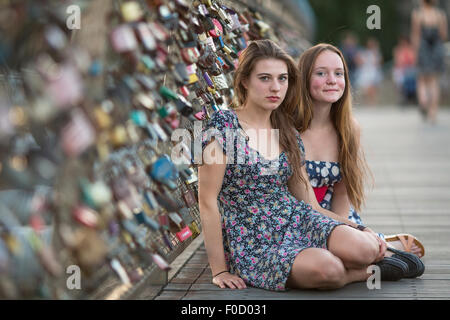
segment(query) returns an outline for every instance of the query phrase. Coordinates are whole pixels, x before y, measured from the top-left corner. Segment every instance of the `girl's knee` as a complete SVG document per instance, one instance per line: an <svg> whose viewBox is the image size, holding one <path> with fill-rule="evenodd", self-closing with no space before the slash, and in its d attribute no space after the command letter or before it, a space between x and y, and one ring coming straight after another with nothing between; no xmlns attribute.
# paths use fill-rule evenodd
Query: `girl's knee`
<svg viewBox="0 0 450 320"><path fill-rule="evenodd" d="M325 264L321 265L318 269L318 276L322 285L321 287L326 288L342 288L345 284L345 278L346 270L342 262L336 257L332 258Z"/></svg>
<svg viewBox="0 0 450 320"><path fill-rule="evenodd" d="M379 243L375 237L372 234L366 233L362 235L361 240L358 246L359 248L355 256L356 259L359 260L359 263L364 266L368 265L374 262L378 255L380 251Z"/></svg>
<svg viewBox="0 0 450 320"><path fill-rule="evenodd" d="M319 254L314 256L305 257L306 259L295 259L289 284L299 288L314 288L318 289L333 288L339 288L345 285L345 278L346 270L341 260L330 253L329 251L324 250Z"/></svg>

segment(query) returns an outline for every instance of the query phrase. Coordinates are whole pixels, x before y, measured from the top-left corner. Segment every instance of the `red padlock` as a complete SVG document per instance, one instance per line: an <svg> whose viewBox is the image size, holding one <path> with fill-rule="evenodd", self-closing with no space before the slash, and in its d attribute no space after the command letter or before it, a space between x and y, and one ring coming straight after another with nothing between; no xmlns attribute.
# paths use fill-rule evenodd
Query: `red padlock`
<svg viewBox="0 0 450 320"><path fill-rule="evenodd" d="M190 93L190 92L186 86L183 86L179 88L182 95L186 98L188 98L188 97Z"/></svg>
<svg viewBox="0 0 450 320"><path fill-rule="evenodd" d="M93 210L85 206L81 205L75 208L72 212L74 219L78 221L80 223L90 228L94 228L98 226L99 220L98 214Z"/></svg>
<svg viewBox="0 0 450 320"><path fill-rule="evenodd" d="M187 239L192 236L192 232L189 227L190 226L186 226L180 231L176 233L176 237L182 242L186 240Z"/></svg>
<svg viewBox="0 0 450 320"><path fill-rule="evenodd" d="M214 25L214 29L210 30L209 31L209 35L213 37L220 37L223 33L223 28L221 24L217 19L213 18L211 20Z"/></svg>

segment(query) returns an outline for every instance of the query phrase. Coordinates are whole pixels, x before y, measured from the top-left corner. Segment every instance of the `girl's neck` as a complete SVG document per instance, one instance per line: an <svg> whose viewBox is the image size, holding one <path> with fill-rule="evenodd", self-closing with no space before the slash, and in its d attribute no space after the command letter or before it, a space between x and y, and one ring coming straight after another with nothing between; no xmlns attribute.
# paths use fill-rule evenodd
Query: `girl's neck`
<svg viewBox="0 0 450 320"><path fill-rule="evenodd" d="M246 104L241 108L235 111L239 117L240 122L244 122L246 126L257 129L262 128L271 128L271 123L270 118L272 111L270 110L265 110L254 106L250 104Z"/></svg>
<svg viewBox="0 0 450 320"><path fill-rule="evenodd" d="M332 124L330 114L331 109L332 105L331 103L321 103L315 102L313 106L313 113L314 115L310 125L310 129L324 129L328 128L333 125Z"/></svg>

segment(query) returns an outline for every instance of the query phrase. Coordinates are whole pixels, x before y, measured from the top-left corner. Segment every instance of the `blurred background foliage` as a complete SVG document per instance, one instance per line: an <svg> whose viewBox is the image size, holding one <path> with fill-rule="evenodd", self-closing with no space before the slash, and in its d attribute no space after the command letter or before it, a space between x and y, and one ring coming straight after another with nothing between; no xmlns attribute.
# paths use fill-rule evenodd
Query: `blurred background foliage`
<svg viewBox="0 0 450 320"><path fill-rule="evenodd" d="M357 35L360 45L364 45L367 38L374 37L379 41L381 50L385 61L391 60L392 56L392 49L395 45L400 35L408 32L409 17L404 14L400 3L403 1L381 0L340 0L336 1L324 0L310 0L309 2L316 15L316 20L314 42L328 42L338 46L346 32L350 31ZM365 12L370 5L376 5L380 7L381 25L381 29L368 29L366 25L367 19L372 15ZM411 3L410 10L414 1L407 1Z"/></svg>

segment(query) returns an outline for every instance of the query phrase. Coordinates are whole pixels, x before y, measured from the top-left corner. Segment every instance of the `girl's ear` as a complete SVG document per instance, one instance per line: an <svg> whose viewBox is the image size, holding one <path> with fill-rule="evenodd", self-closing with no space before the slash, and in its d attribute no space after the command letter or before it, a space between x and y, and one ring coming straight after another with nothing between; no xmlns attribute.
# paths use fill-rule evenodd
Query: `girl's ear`
<svg viewBox="0 0 450 320"><path fill-rule="evenodd" d="M248 89L248 78L246 78L242 80L242 85L247 91Z"/></svg>

